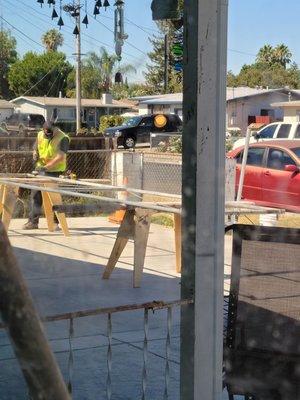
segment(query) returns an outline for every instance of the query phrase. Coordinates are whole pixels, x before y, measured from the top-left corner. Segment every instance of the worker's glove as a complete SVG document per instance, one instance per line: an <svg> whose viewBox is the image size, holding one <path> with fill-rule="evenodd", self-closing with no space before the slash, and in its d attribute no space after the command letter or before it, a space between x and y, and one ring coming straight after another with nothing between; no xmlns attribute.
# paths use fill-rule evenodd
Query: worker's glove
<svg viewBox="0 0 300 400"><path fill-rule="evenodd" d="M36 167L36 169L37 170L33 171L37 173L37 175L46 175L47 169L44 167Z"/></svg>

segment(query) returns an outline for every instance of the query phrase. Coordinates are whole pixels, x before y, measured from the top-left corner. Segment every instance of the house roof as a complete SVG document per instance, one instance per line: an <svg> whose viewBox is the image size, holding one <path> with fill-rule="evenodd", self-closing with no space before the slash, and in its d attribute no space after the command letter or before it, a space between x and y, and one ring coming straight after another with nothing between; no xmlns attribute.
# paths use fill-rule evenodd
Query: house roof
<svg viewBox="0 0 300 400"><path fill-rule="evenodd" d="M278 107L287 108L294 107L292 108L299 107L300 110L300 100L296 100L298 101L281 102L279 102L271 104L273 108L274 107Z"/></svg>
<svg viewBox="0 0 300 400"><path fill-rule="evenodd" d="M229 101L267 94L270 94L278 92L288 94L289 91L298 97L300 97L300 91L294 90L289 90L285 88L277 89L264 89L260 88L240 87L232 88L234 87L227 87L226 99ZM173 94L168 94L148 96L134 97L133 100L137 100L141 104L161 105L162 104L182 104L183 98L182 93L177 93Z"/></svg>
<svg viewBox="0 0 300 400"><path fill-rule="evenodd" d="M15 99L11 100L12 103L18 103L21 101L26 101L43 106L66 107L76 107L76 98L70 98L48 97L38 97L26 96L22 96ZM105 104L102 99L81 99L81 103L83 107L110 108L131 108L130 103L124 103L120 101L114 100L110 103Z"/></svg>
<svg viewBox="0 0 300 400"><path fill-rule="evenodd" d="M12 104L8 101L1 99L0 100L0 108L3 109L14 109L14 105Z"/></svg>

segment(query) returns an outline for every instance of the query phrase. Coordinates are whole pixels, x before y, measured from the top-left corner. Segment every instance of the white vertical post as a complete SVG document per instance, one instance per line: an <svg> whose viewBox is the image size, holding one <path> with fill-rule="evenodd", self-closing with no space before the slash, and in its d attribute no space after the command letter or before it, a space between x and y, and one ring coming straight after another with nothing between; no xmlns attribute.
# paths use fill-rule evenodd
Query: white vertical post
<svg viewBox="0 0 300 400"><path fill-rule="evenodd" d="M78 0L77 3L78 14L79 14L76 18L76 22L79 32L77 36L76 37L76 62L77 60L76 67L76 128L77 132L80 130L81 126L81 28L80 9L81 5L80 4L80 0Z"/></svg>
<svg viewBox="0 0 300 400"><path fill-rule="evenodd" d="M224 262L224 208L226 100L227 28L228 0L185 0L184 107L183 162L183 251L182 298L194 295L195 305L183 307L181 322L181 400L220 400L222 392L223 296Z"/></svg>
<svg viewBox="0 0 300 400"><path fill-rule="evenodd" d="M249 129L247 129L245 145L243 152L243 156L240 174L239 184L238 188L237 199L235 200L240 201L241 201L242 195L243 185L244 183L245 173L247 161L249 149L251 134L251 130Z"/></svg>

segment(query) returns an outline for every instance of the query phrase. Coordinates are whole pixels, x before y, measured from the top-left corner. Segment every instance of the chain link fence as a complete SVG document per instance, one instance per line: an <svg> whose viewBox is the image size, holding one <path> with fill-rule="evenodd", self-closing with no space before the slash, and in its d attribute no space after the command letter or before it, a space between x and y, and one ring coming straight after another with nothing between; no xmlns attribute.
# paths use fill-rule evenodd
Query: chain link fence
<svg viewBox="0 0 300 400"><path fill-rule="evenodd" d="M111 151L101 150L70 150L67 156L67 169L76 175L80 179L94 179L105 180L110 182L111 178ZM32 158L32 151L0 151L0 173L5 174L9 174L30 173L35 169L35 164Z"/></svg>
<svg viewBox="0 0 300 400"><path fill-rule="evenodd" d="M145 152L142 157L143 173L143 189L146 190L175 194L181 194L182 181L182 158L181 154L169 154L156 152L152 153Z"/></svg>

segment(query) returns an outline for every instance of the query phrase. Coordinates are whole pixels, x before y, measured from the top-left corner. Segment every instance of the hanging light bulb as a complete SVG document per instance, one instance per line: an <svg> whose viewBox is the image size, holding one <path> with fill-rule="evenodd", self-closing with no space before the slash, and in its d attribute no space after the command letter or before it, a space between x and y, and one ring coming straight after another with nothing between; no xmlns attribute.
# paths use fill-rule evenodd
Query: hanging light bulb
<svg viewBox="0 0 300 400"><path fill-rule="evenodd" d="M77 34L78 36L80 32L77 23L74 29L73 34L77 36Z"/></svg>
<svg viewBox="0 0 300 400"><path fill-rule="evenodd" d="M44 0L37 0L37 2L41 4L41 8L43 6L44 2Z"/></svg>
<svg viewBox="0 0 300 400"><path fill-rule="evenodd" d="M109 4L108 0L104 0L103 7L105 7L105 11L106 9L106 8L110 6L110 2Z"/></svg>
<svg viewBox="0 0 300 400"><path fill-rule="evenodd" d="M58 18L58 15L55 9L56 8L53 8L52 17L52 21L54 18Z"/></svg>
<svg viewBox="0 0 300 400"><path fill-rule="evenodd" d="M100 14L99 8L95 5L94 12L93 13L95 17Z"/></svg>
<svg viewBox="0 0 300 400"><path fill-rule="evenodd" d="M86 28L89 23L87 13L82 21L82 23L86 25Z"/></svg>
<svg viewBox="0 0 300 400"><path fill-rule="evenodd" d="M60 28L61 30L61 28L64 24L62 17L60 17L58 21L58 24L57 24Z"/></svg>
<svg viewBox="0 0 300 400"><path fill-rule="evenodd" d="M123 77L121 72L117 72L115 75L115 83L118 84L122 84L123 82Z"/></svg>

